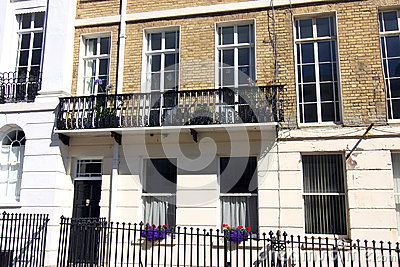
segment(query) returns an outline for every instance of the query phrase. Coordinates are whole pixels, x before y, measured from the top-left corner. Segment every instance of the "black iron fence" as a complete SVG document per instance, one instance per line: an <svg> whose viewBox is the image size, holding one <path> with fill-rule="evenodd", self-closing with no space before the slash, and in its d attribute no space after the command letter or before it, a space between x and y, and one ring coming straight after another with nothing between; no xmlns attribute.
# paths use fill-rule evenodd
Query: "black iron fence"
<svg viewBox="0 0 400 267"><path fill-rule="evenodd" d="M182 227L177 227L164 232L160 229L155 231L147 230L143 224L115 223L97 219L89 219L81 220L77 219L61 218L60 237L57 262L57 266L205 266L209 267L219 266L223 267L238 266L283 267L306 266L330 266L334 267L345 266L400 266L400 249L398 243L351 240L332 238L294 236L279 232L275 233L261 234L252 233L238 242L225 232L213 229L204 230Z"/></svg>
<svg viewBox="0 0 400 267"><path fill-rule="evenodd" d="M6 103L21 102L33 102L41 88L41 73L33 72L5 72L0 74L0 104Z"/></svg>
<svg viewBox="0 0 400 267"><path fill-rule="evenodd" d="M4 212L0 216L0 267L23 266L44 266L46 240L48 220L48 215L40 214L17 214Z"/></svg>
<svg viewBox="0 0 400 267"><path fill-rule="evenodd" d="M61 98L57 119L57 129L62 130L104 128L131 127L176 126L214 124L230 124L276 122L283 120L283 109L282 92L283 86L265 86L263 87L252 87L229 89L189 90L143 93L109 95L101 94L94 96L85 96Z"/></svg>

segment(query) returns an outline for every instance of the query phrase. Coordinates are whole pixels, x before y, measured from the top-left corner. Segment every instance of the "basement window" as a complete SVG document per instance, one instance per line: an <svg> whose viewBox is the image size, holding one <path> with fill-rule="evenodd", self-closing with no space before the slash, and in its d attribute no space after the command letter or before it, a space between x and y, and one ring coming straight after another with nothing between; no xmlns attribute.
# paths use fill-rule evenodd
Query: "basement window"
<svg viewBox="0 0 400 267"><path fill-rule="evenodd" d="M339 154L334 154L330 155L302 155L303 175L303 190L305 221L305 230L307 234L326 234L347 235L346 205L346 200L344 180L344 175L343 156Z"/></svg>

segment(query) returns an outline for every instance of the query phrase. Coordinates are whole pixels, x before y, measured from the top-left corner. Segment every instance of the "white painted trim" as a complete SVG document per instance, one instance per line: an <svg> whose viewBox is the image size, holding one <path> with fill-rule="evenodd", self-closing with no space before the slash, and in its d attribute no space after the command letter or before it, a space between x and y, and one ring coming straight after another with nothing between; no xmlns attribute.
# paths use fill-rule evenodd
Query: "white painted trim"
<svg viewBox="0 0 400 267"><path fill-rule="evenodd" d="M135 21L156 19L198 15L204 14L225 13L235 11L255 9L271 8L270 1L256 0L258 1L250 1L235 3L222 4L203 6L198 6L174 9L161 10L159 11L142 12L127 14L126 21L132 22ZM78 27L103 24L119 23L119 16L108 16L106 17L100 17L85 19L77 19L74 26ZM324 0L282 0L278 3L275 3L274 6L277 7L322 2L339 2L344 0L330 0L332 1Z"/></svg>
<svg viewBox="0 0 400 267"><path fill-rule="evenodd" d="M27 14L29 13L46 12L46 8L45 6L41 6L39 7L30 8L26 8L16 9L15 11L15 15Z"/></svg>
<svg viewBox="0 0 400 267"><path fill-rule="evenodd" d="M120 15L117 15L115 16L97 17L93 18L83 19L76 19L75 23L75 27L89 26L92 25L111 24L115 24L120 22Z"/></svg>

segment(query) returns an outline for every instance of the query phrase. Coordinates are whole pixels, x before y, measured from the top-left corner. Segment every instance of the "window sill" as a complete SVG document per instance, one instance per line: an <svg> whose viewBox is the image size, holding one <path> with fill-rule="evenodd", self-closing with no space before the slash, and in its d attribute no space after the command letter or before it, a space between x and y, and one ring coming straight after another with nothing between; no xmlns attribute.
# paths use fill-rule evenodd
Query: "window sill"
<svg viewBox="0 0 400 267"><path fill-rule="evenodd" d="M343 123L341 122L336 123L332 122L324 122L322 123L298 123L298 127L300 128L304 128L321 127L328 127L341 128L343 127ZM400 124L400 121L399 122Z"/></svg>
<svg viewBox="0 0 400 267"><path fill-rule="evenodd" d="M22 206L20 202L13 201L9 202L10 201L4 201L0 200L0 208L21 208Z"/></svg>

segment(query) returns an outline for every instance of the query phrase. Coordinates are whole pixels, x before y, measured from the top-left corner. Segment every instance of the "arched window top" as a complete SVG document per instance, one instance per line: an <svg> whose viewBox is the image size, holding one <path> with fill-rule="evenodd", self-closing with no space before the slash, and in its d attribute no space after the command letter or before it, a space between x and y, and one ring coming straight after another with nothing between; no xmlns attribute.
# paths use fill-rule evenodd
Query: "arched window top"
<svg viewBox="0 0 400 267"><path fill-rule="evenodd" d="M25 135L23 131L21 130L12 130L14 131L10 131L6 136L5 135L2 141L2 145L15 147L24 146L26 141Z"/></svg>

